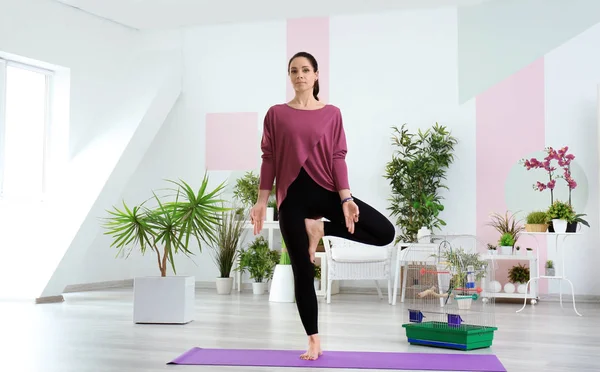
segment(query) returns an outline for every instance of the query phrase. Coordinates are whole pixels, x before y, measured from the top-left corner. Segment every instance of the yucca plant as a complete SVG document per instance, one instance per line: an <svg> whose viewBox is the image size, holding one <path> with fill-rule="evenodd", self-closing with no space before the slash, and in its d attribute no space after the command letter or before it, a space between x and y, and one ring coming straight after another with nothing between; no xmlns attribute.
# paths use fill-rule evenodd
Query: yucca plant
<svg viewBox="0 0 600 372"><path fill-rule="evenodd" d="M236 217L238 207L233 207L226 211L221 212L221 221L216 228L216 240L212 246L213 250L213 260L219 270L220 278L229 278L238 254L239 244L245 234L244 221Z"/></svg>
<svg viewBox="0 0 600 372"><path fill-rule="evenodd" d="M218 198L224 187L223 182L211 191L207 191L209 179L205 173L200 188L196 191L184 181L178 181L166 180L177 186L174 195L168 195L163 198L174 198L174 201L166 201L160 197L153 191L153 197L134 207L129 207L123 200L123 210L116 207L108 211L110 216L105 219L105 235L111 235L114 240L111 246L118 248L117 257L127 250L126 258L136 247L144 255L149 249L156 254L159 270L162 277L166 277L167 269L167 263L170 263L174 274L177 274L173 256L181 252L188 257L193 254L189 248L191 239L195 238L201 253L202 242L212 245L216 240L216 231L221 219L219 214L227 209L221 206L222 200ZM144 206L151 200L156 202L157 206L151 207Z"/></svg>

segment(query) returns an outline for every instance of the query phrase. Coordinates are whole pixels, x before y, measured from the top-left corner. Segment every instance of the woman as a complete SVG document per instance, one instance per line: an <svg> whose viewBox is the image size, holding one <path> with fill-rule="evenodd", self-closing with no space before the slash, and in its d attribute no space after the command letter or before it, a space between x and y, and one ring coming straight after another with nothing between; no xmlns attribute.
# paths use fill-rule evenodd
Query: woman
<svg viewBox="0 0 600 372"><path fill-rule="evenodd" d="M258 201L251 210L250 219L254 226L254 234L261 233L269 195L275 178L280 228L289 253L295 280L295 296L300 317L309 339L307 352L301 355L302 359L315 360L322 354L318 332L318 314L317 301L314 285L314 258L318 243L324 235L335 236L373 245L382 246L392 243L396 230L386 217L351 194L345 157L347 152L345 135L340 110L334 106L321 103L318 98L319 88L319 73L317 61L310 53L300 52L291 58L288 65L288 73L295 90L295 97L289 103L272 106L266 114L261 144L262 160ZM320 221L323 216L330 222Z"/></svg>

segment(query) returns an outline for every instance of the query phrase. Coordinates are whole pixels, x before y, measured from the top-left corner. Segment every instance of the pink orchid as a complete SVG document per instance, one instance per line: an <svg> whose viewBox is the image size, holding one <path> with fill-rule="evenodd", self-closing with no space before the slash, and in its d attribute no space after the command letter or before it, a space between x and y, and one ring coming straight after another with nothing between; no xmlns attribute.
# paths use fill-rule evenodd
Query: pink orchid
<svg viewBox="0 0 600 372"><path fill-rule="evenodd" d="M570 164L575 158L574 154L567 154L569 146L565 146L556 151L553 147L547 147L545 151L547 155L541 161L535 158L522 160L521 162L527 170L536 169L544 169L548 174L549 181L545 183L539 181L532 187L536 190L541 192L547 189L550 189L551 199L551 205L553 202L553 191L556 185L556 178L563 178L567 184L569 189L569 206L571 203L571 190L577 187L577 185L570 172ZM557 168L551 165L553 160L557 161L559 167L563 169L563 175L553 175Z"/></svg>

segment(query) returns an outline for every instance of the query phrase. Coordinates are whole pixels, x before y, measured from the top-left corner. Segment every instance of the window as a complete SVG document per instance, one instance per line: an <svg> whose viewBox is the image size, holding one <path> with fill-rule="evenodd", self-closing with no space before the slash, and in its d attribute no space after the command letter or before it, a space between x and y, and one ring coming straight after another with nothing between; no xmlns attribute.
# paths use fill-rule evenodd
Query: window
<svg viewBox="0 0 600 372"><path fill-rule="evenodd" d="M0 196L8 198L12 197L41 198L45 190L47 141L50 115L50 89L52 81L52 72L40 68L0 59Z"/></svg>

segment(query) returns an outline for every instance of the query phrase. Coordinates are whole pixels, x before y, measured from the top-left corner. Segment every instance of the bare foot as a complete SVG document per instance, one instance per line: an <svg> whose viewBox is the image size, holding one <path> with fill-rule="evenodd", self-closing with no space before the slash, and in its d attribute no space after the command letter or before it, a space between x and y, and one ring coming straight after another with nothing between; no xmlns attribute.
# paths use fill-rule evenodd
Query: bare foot
<svg viewBox="0 0 600 372"><path fill-rule="evenodd" d="M315 257L318 244L320 240L324 235L324 225L323 221L310 219L305 219L305 223L306 229L309 239L309 253L311 262L314 263L315 261Z"/></svg>
<svg viewBox="0 0 600 372"><path fill-rule="evenodd" d="M317 360L323 353L320 345L320 341L319 336L315 334L316 335L313 335L309 336L309 343L307 352L301 354L300 358L304 360Z"/></svg>

